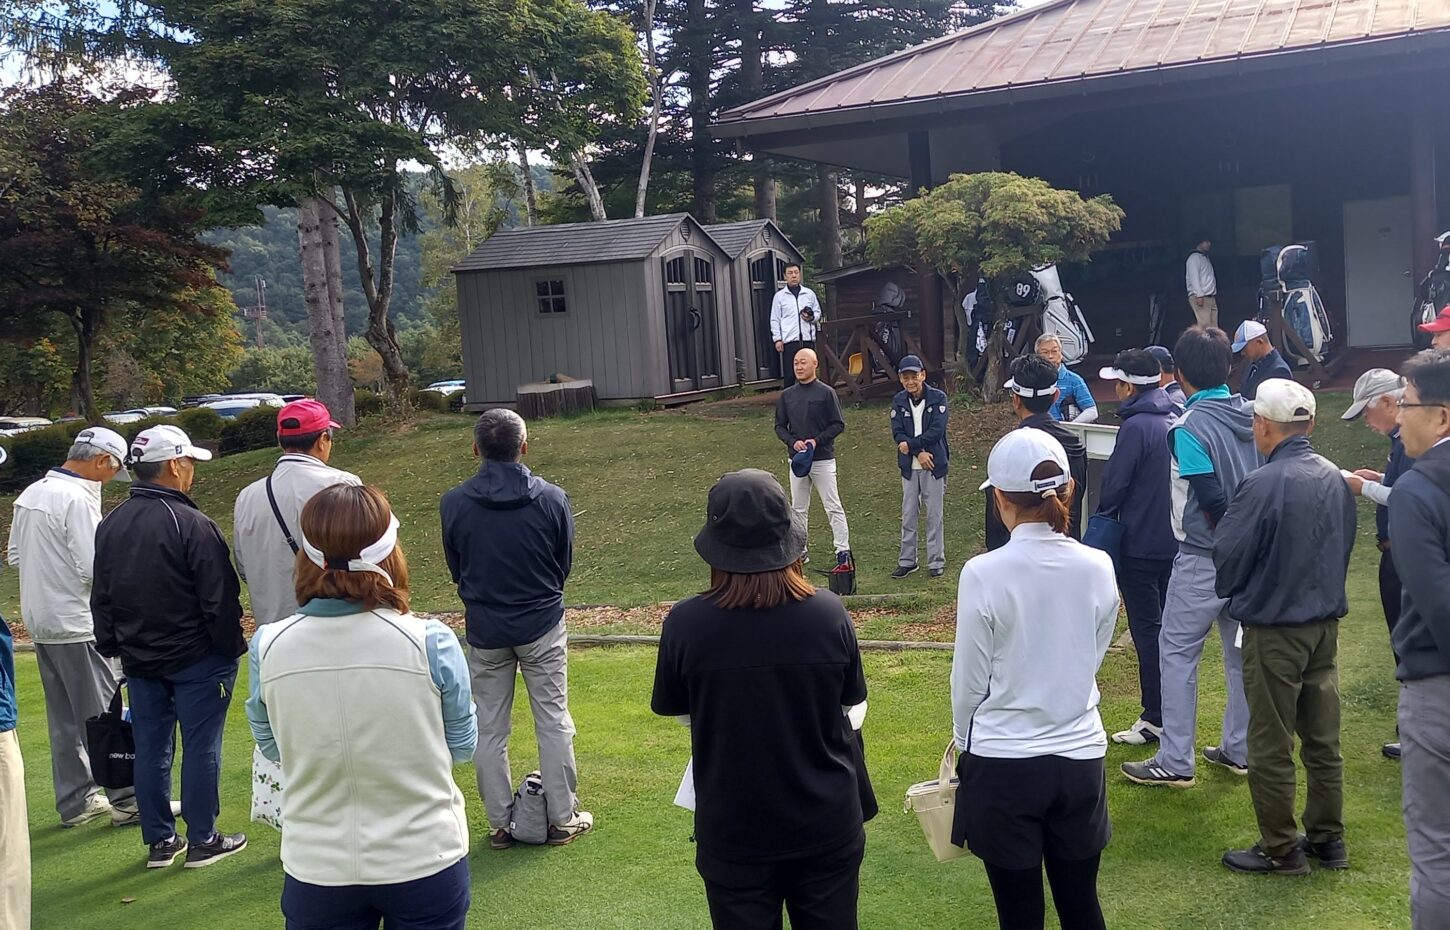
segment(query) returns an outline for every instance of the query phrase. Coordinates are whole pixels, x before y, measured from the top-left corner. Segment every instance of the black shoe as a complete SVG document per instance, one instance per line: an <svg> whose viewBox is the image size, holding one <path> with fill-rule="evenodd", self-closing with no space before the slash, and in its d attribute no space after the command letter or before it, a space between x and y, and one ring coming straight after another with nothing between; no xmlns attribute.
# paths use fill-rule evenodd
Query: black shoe
<svg viewBox="0 0 1450 930"><path fill-rule="evenodd" d="M929 572L931 577L935 578L942 577L945 573L945 568L932 568Z"/></svg>
<svg viewBox="0 0 1450 930"><path fill-rule="evenodd" d="M510 832L504 829L500 829L490 832L489 843L491 849L500 851L510 849L515 845L515 841Z"/></svg>
<svg viewBox="0 0 1450 930"><path fill-rule="evenodd" d="M1323 867L1336 870L1349 868L1349 862L1346 847L1342 837L1318 843L1311 843L1306 836L1300 836L1300 849L1310 858L1318 860Z"/></svg>
<svg viewBox="0 0 1450 930"><path fill-rule="evenodd" d="M1383 745L1381 750L1383 755L1387 758L1397 761L1401 760L1401 745L1399 741L1388 743Z"/></svg>
<svg viewBox="0 0 1450 930"><path fill-rule="evenodd" d="M247 844L246 835L242 833L224 834L216 832L210 841L192 846L187 853L185 868L201 868L206 867L245 849Z"/></svg>
<svg viewBox="0 0 1450 930"><path fill-rule="evenodd" d="M900 566L891 573L890 577L894 579L902 579L918 570L918 566L914 564L909 566ZM933 569L933 572L938 571Z"/></svg>
<svg viewBox="0 0 1450 930"><path fill-rule="evenodd" d="M1246 764L1235 761L1226 756L1219 747L1212 746L1203 748L1202 755L1206 761L1223 767L1237 775L1248 776L1248 768Z"/></svg>
<svg viewBox="0 0 1450 930"><path fill-rule="evenodd" d="M165 868L171 866L179 856L187 852L188 844L184 837L173 835L170 839L150 844L146 868L151 869Z"/></svg>
<svg viewBox="0 0 1450 930"><path fill-rule="evenodd" d="M1255 874L1304 875L1310 873L1310 866L1304 851L1297 846L1283 857L1268 856L1257 843L1251 848L1226 852L1222 858L1223 865L1235 872Z"/></svg>

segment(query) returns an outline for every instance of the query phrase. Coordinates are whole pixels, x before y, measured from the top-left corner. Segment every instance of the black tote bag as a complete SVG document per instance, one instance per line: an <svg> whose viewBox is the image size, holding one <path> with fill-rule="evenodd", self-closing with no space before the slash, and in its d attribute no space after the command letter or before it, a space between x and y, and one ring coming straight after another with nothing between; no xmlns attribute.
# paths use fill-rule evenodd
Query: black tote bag
<svg viewBox="0 0 1450 930"><path fill-rule="evenodd" d="M124 679L118 685L108 710L86 721L86 743L93 780L101 787L111 789L129 788L134 785L135 744L131 723L123 718L121 688L125 684Z"/></svg>

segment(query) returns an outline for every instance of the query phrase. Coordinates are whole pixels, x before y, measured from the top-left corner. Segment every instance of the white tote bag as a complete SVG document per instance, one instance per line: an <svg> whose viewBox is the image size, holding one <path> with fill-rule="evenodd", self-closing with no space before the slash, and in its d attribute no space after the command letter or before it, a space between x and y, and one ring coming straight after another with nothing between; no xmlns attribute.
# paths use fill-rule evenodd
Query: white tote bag
<svg viewBox="0 0 1450 930"><path fill-rule="evenodd" d="M281 832L282 826L283 775L281 766L267 758L258 747L254 747L252 767L252 789L251 820L267 824Z"/></svg>
<svg viewBox="0 0 1450 930"><path fill-rule="evenodd" d="M967 849L953 845L951 840L958 780L955 776L957 749L954 739L948 745L940 763L938 778L911 786L906 793L904 809L917 815L928 845L940 863L966 855Z"/></svg>

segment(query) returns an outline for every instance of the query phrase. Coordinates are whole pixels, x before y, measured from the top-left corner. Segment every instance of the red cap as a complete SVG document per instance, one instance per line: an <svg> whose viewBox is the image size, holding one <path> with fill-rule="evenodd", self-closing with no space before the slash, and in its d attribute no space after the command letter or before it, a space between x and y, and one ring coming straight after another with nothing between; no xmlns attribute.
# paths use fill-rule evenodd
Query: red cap
<svg viewBox="0 0 1450 930"><path fill-rule="evenodd" d="M1420 324L1418 328L1421 331L1429 333L1437 333L1450 331L1450 305L1446 305L1440 312L1436 319L1428 323Z"/></svg>
<svg viewBox="0 0 1450 930"><path fill-rule="evenodd" d="M303 399L286 404L279 410L277 420L277 432L279 437L298 436L339 428L339 424L333 421L328 410L322 403L313 399Z"/></svg>

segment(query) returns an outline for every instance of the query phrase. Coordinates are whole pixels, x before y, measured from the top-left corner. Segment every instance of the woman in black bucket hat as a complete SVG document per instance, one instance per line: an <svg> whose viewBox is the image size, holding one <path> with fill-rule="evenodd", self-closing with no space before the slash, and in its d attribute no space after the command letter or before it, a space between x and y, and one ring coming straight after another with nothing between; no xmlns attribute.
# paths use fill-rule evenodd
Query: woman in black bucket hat
<svg viewBox="0 0 1450 930"><path fill-rule="evenodd" d="M652 704L655 713L679 717L691 726L696 809L697 868L704 880L713 927L734 930L780 928L783 905L795 930L851 930L856 927L859 874L865 843L863 824L875 811L860 744L845 711L865 703L866 687L854 630L840 598L807 582L799 566L805 534L778 481L767 472L751 469L725 475L709 491L706 522L695 539L696 550L711 568L710 589L673 607L663 624Z"/></svg>

